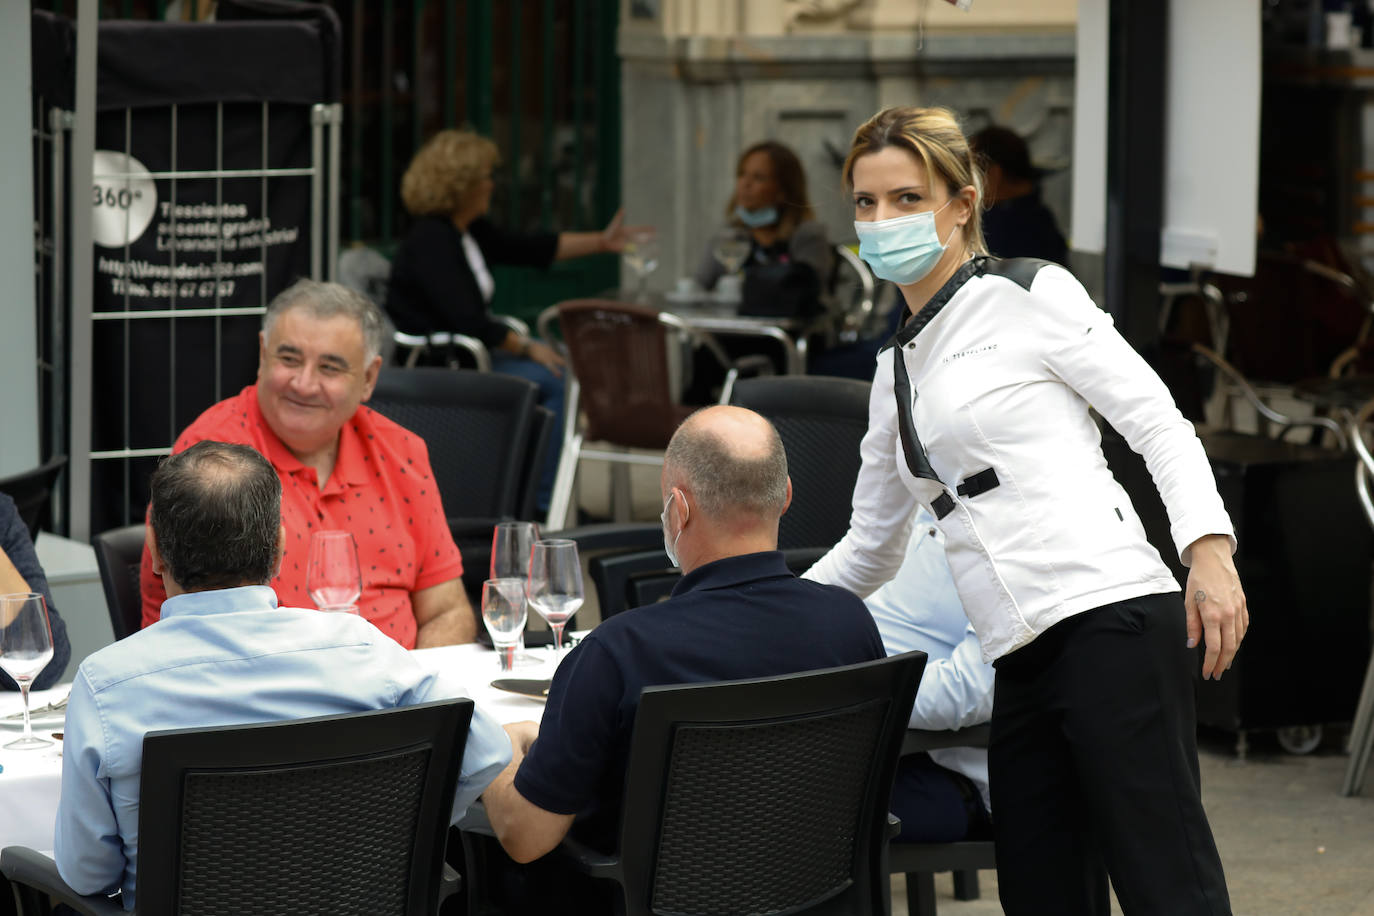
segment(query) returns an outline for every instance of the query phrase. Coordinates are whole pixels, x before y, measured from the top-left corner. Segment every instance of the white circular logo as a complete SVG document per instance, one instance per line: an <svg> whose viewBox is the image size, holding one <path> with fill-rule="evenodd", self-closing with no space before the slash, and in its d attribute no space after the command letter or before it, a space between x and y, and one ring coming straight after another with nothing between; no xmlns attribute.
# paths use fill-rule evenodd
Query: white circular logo
<svg viewBox="0 0 1374 916"><path fill-rule="evenodd" d="M140 238L150 225L156 210L157 200L156 185L147 168L136 159L121 152L98 150L93 155L92 230L95 243L105 247L120 248Z"/></svg>

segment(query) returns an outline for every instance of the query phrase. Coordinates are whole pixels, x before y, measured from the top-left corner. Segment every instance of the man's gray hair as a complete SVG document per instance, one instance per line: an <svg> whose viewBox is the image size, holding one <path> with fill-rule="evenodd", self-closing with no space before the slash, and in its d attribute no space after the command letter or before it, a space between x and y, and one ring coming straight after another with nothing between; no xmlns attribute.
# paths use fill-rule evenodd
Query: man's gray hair
<svg viewBox="0 0 1374 916"><path fill-rule="evenodd" d="M378 307L362 294L342 284L316 281L307 278L299 280L273 298L263 316L262 329L264 337L270 337L272 328L280 315L294 308L303 308L320 320L342 315L349 317L357 322L363 334L366 361L370 362L383 351L385 321Z"/></svg>
<svg viewBox="0 0 1374 916"><path fill-rule="evenodd" d="M720 518L736 513L771 520L779 519L786 507L788 473L785 449L773 425L760 416L767 429L763 453L746 454L701 423L693 423L690 417L670 441L664 460L671 480L676 477L692 494L705 515Z"/></svg>

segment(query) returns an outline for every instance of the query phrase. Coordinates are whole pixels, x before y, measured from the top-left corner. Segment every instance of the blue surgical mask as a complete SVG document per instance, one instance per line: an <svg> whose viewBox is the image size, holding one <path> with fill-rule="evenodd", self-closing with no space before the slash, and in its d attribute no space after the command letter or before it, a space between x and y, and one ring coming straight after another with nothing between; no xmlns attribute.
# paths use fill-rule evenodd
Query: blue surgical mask
<svg viewBox="0 0 1374 916"><path fill-rule="evenodd" d="M952 202L953 197L939 209L878 221L855 221L855 228L860 242L859 255L871 268L875 276L902 285L914 284L928 275L944 253L948 242L940 242L934 216Z"/></svg>
<svg viewBox="0 0 1374 916"><path fill-rule="evenodd" d="M758 228L777 224L779 217L777 207L771 206L751 210L742 206L736 206L734 213L737 219L750 228Z"/></svg>
<svg viewBox="0 0 1374 916"><path fill-rule="evenodd" d="M681 528L676 536L670 543L668 530L666 513L677 491L672 491L665 502L661 516L663 531L664 550L674 568L681 566L676 552L676 544L682 533Z"/></svg>

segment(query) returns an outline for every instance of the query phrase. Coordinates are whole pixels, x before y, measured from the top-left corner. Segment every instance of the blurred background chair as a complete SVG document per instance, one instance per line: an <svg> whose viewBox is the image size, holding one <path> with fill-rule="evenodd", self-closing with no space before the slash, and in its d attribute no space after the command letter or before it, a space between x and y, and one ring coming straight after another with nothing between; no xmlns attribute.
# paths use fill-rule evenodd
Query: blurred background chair
<svg viewBox="0 0 1374 916"><path fill-rule="evenodd" d="M50 522L49 511L53 489L58 476L69 460L65 455L58 455L34 470L0 479L0 491L10 496L14 501L20 517L28 527L31 540L36 539L39 530Z"/></svg>
<svg viewBox="0 0 1374 916"><path fill-rule="evenodd" d="M367 405L421 437L425 442L449 525L464 559L464 584L470 595L478 594L489 569L492 528L497 521L515 518L530 519L545 445L552 425L550 412L536 406L538 387L528 380L496 373L423 367L411 369L385 369Z"/></svg>
<svg viewBox="0 0 1374 916"><path fill-rule="evenodd" d="M106 531L94 536L92 541L115 641L137 632L141 628L142 604L140 585L141 561L145 537L145 525L140 523Z"/></svg>
<svg viewBox="0 0 1374 916"><path fill-rule="evenodd" d="M857 665L756 680L646 688L641 697L629 755L618 854L604 854L568 838L552 855L565 856L578 870L619 884L627 916L666 912L703 913L879 914L887 911L888 804L897 761L917 685L926 664L925 653L915 652ZM476 809L462 823L468 850L491 831Z"/></svg>
<svg viewBox="0 0 1374 916"><path fill-rule="evenodd" d="M444 863L445 841L474 702L456 699L402 708L281 722L153 732L144 737L139 813L138 912L162 914L181 912L327 913L346 916L432 916L461 881ZM44 912L49 895L85 913L125 914L119 899L77 895L60 877L52 860L24 847L8 847L0 855L0 870L16 887L27 913Z"/></svg>
<svg viewBox="0 0 1374 916"><path fill-rule="evenodd" d="M574 492L577 469L583 459L607 461L622 472L613 482L612 502L617 518L629 518L629 464L661 465L661 456L636 454L629 449L662 451L677 427L696 407L680 403L685 345L708 352L726 372L719 403L726 403L740 370L714 338L675 315L644 306L611 300L588 299L564 301L542 313L538 323L541 338L554 341L560 331L569 358L567 405L559 467L550 504L547 527L550 531L565 527L575 517ZM604 443L611 448L584 448L584 442Z"/></svg>
<svg viewBox="0 0 1374 916"><path fill-rule="evenodd" d="M840 378L799 376L742 379L735 385L730 403L759 412L774 424L785 447L794 500L779 524L779 547L785 550L805 548L829 549L843 537L849 527L853 490L861 463L859 445L868 428L870 383Z"/></svg>

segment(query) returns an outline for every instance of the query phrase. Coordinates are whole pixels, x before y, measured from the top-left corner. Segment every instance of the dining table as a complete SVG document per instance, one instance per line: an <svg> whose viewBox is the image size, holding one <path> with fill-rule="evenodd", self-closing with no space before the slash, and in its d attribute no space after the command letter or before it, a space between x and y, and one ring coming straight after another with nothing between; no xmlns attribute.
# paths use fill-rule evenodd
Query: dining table
<svg viewBox="0 0 1374 916"><path fill-rule="evenodd" d="M783 354L783 371L791 376L805 374L807 366L808 336L820 329L826 319L822 316L809 317L753 315L741 312L742 302L738 296L722 295L705 290L640 293L627 290L613 290L606 293L607 297L643 304L678 317L690 327L718 336L764 339L776 342Z"/></svg>
<svg viewBox="0 0 1374 916"><path fill-rule="evenodd" d="M66 699L72 685L68 683L30 694L34 734L54 740L50 746L34 750L7 750L2 745L22 734L22 717L16 724L13 713L23 713L20 694L0 691L0 808L0 848L19 844L51 855L55 820L61 793L62 747L61 732ZM496 687L496 683L511 679L534 681L550 679L569 649L556 652L550 646L524 649L514 670L501 672L496 652L478 643L412 650L412 656L426 671L443 672L464 685L467 695L502 724L542 720L544 699ZM946 747L986 746L988 726L981 725L958 731L907 730L902 753ZM575 644L587 631L573 633L569 644Z"/></svg>
<svg viewBox="0 0 1374 916"><path fill-rule="evenodd" d="M55 819L61 792L62 748L62 724L70 683L30 694L34 735L52 740L52 744L35 750L12 750L2 747L22 734L22 719L11 718L16 713L22 714L22 699L18 692L0 692L0 848L17 844L51 854ZM544 707L543 700L493 687L493 682L506 679L543 680L551 678L567 648L557 654L551 647L527 648L513 671L501 672L496 652L478 643L413 650L412 655L425 670L441 671L462 683L476 703L503 724L526 720L539 721Z"/></svg>

